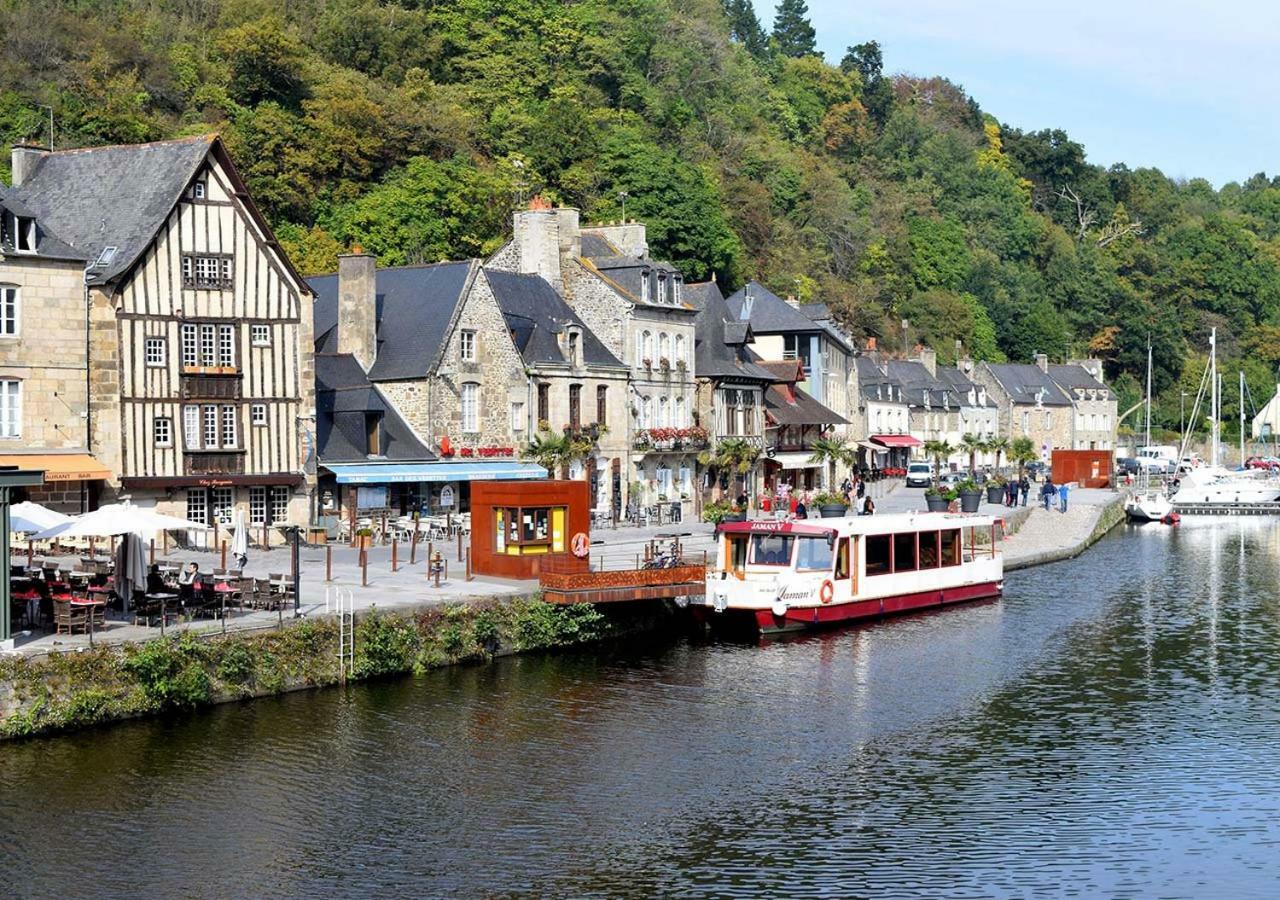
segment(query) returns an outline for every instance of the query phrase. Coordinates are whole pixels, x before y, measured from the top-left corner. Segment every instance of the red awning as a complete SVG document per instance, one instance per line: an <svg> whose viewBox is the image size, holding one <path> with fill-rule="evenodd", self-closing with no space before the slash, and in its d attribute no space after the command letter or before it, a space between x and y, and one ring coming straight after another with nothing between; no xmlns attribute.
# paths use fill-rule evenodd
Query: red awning
<svg viewBox="0 0 1280 900"><path fill-rule="evenodd" d="M871 435L869 440L890 448L907 448L921 446L922 442L916 438L910 435L901 434L899 435Z"/></svg>

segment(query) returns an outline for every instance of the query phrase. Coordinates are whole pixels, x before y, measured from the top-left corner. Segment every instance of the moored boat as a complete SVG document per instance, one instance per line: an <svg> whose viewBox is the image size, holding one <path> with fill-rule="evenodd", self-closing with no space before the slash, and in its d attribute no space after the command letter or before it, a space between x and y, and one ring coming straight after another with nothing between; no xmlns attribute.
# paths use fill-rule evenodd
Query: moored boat
<svg viewBox="0 0 1280 900"><path fill-rule="evenodd" d="M1157 522L1164 521L1173 510L1173 506L1168 498L1161 490L1138 491L1130 496L1125 504L1125 511L1128 518L1134 521L1142 522L1153 521Z"/></svg>
<svg viewBox="0 0 1280 900"><path fill-rule="evenodd" d="M718 530L715 562L708 570L705 596L690 602L713 622L719 617L745 622L766 635L999 596L1003 585L1003 557L997 545L998 520L992 516L910 513L789 522L767 520L722 524Z"/></svg>

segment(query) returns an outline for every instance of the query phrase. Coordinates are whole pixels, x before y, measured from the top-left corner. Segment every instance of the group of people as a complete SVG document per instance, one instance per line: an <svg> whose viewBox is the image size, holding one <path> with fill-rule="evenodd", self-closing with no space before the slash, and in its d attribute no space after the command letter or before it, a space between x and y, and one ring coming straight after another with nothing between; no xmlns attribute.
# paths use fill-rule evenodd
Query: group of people
<svg viewBox="0 0 1280 900"><path fill-rule="evenodd" d="M1043 507L1047 511L1053 508L1055 498L1058 502L1059 512L1067 513L1068 505L1069 487L1067 483L1055 486L1051 477L1046 477L1046 480L1040 491L1040 495Z"/></svg>
<svg viewBox="0 0 1280 900"><path fill-rule="evenodd" d="M1030 481L1024 474L1020 479L1007 481L1004 486L1004 505L1011 508L1020 505L1026 507L1030 489Z"/></svg>

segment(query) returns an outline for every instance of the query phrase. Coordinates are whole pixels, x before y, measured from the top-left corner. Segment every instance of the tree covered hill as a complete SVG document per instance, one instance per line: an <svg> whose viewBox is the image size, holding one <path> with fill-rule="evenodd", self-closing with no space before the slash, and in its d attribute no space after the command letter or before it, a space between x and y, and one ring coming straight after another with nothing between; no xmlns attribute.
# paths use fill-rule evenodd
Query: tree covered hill
<svg viewBox="0 0 1280 900"><path fill-rule="evenodd" d="M0 0L0 141L47 137L47 105L54 108L57 146L143 141L218 130L300 269L332 271L338 250L357 241L389 264L483 255L504 241L513 204L535 192L582 209L587 220L645 219L655 253L676 261L692 280L716 276L728 289L756 277L778 292L828 302L856 333L877 336L884 347L928 341L948 360L958 339L979 358L1028 360L1034 352L1101 355L1127 398L1136 398L1151 339L1163 421L1178 423L1179 383L1194 385L1210 327L1217 326L1227 371L1240 362L1259 401L1271 393L1280 353L1280 183L1260 174L1217 190L1205 181L1174 182L1156 169L1090 166L1083 148L1059 130L1025 133L1000 125L957 85L939 76L889 75L871 35L834 66L816 55L804 0L785 0L775 23L762 23L746 0L65 0Z"/></svg>

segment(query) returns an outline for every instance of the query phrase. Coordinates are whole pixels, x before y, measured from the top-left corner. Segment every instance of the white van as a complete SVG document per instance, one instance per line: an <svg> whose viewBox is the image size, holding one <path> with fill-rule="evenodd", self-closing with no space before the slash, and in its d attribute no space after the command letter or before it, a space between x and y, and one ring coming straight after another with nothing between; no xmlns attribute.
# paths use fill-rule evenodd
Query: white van
<svg viewBox="0 0 1280 900"><path fill-rule="evenodd" d="M906 487L927 487L933 482L935 468L933 463L922 461L908 463L906 474Z"/></svg>
<svg viewBox="0 0 1280 900"><path fill-rule="evenodd" d="M1138 448L1135 458L1139 465L1147 472L1165 474L1174 472L1178 464L1178 448L1168 445L1153 445Z"/></svg>

